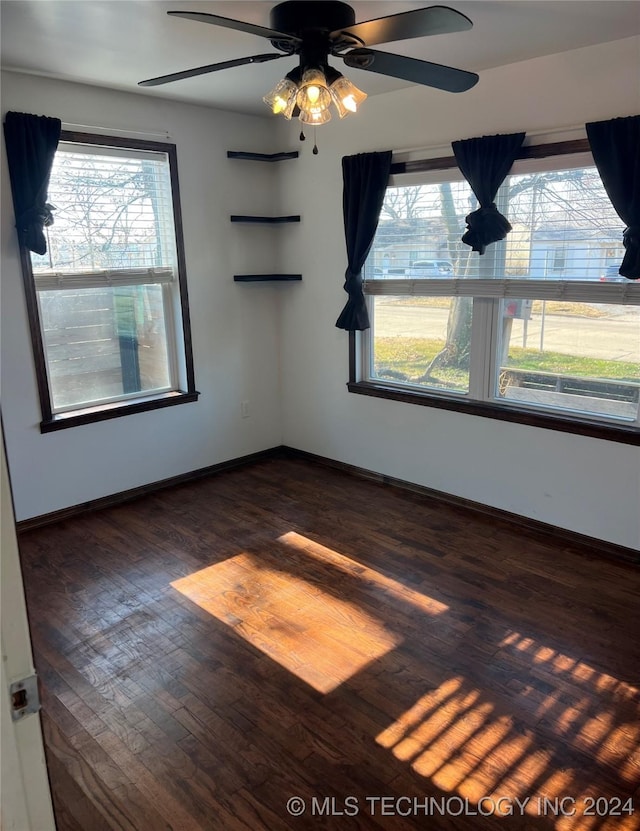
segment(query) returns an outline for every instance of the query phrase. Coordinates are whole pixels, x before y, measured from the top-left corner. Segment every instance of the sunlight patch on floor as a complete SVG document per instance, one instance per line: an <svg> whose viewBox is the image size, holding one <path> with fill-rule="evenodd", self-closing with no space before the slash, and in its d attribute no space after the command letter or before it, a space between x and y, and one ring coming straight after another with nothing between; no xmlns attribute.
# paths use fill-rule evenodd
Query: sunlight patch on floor
<svg viewBox="0 0 640 831"><path fill-rule="evenodd" d="M638 806L629 814L629 806L640 779L640 701L635 687L510 630L500 642L494 660L501 667L497 677L505 692L497 697L490 689L496 680L488 666L486 690L481 682L482 669L474 682L461 675L453 676L425 694L375 738L377 742L443 792L460 797L477 806L483 799L504 797L526 801L525 813L532 817L545 816L550 828L560 831L585 831L607 829L630 831L640 828ZM563 760L565 744L576 749L573 768ZM590 785L594 781L611 783L596 794ZM597 811L621 809L626 804L626 811L605 816Z"/></svg>
<svg viewBox="0 0 640 831"><path fill-rule="evenodd" d="M260 556L243 553L173 582L172 587L235 631L255 647L321 693L329 693L355 674L402 642L402 638L389 629L382 620L365 610L354 600L349 600L349 590L342 586L341 574L336 573L334 589L323 587L326 576L312 556L307 558L303 575L296 572L296 565L287 563L282 547L276 552L263 551ZM381 581L389 591L385 578L370 569L362 569L356 578L364 586ZM348 560L335 552L331 552L332 565ZM286 534L286 545L297 542Z"/></svg>
<svg viewBox="0 0 640 831"><path fill-rule="evenodd" d="M279 541L304 553L311 556L320 562L324 562L348 575L352 575L363 581L367 582L380 591L382 600L386 596L396 601L400 600L431 616L439 615L447 611L449 607L425 594L411 589L399 582L382 574L374 569L363 565L358 561L339 553L295 532L289 532L279 537Z"/></svg>

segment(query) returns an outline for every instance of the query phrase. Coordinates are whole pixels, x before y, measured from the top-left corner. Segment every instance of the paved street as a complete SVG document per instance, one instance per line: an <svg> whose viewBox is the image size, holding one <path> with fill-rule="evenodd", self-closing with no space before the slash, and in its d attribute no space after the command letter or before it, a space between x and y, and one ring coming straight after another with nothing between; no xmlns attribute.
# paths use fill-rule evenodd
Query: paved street
<svg viewBox="0 0 640 831"><path fill-rule="evenodd" d="M615 307L621 312L606 318L590 318L545 314L542 342L544 351L555 351L569 355L601 358L610 360L633 361L640 363L640 307ZM376 335L384 337L445 337L448 313L446 309L391 303L380 297L376 305L375 327ZM536 313L528 323L525 343L523 321L514 319L511 340L512 345L541 348L542 315Z"/></svg>

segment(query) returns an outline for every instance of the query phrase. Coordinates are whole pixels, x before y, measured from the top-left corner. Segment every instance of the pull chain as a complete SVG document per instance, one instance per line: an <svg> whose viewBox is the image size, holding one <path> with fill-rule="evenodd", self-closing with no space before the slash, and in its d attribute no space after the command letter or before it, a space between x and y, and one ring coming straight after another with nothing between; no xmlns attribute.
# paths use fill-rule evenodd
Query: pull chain
<svg viewBox="0 0 640 831"><path fill-rule="evenodd" d="M314 145L312 151L314 155L318 155L319 152L317 144L316 132L316 128L314 125L313 131ZM306 137L302 128L298 138L302 142L306 140Z"/></svg>

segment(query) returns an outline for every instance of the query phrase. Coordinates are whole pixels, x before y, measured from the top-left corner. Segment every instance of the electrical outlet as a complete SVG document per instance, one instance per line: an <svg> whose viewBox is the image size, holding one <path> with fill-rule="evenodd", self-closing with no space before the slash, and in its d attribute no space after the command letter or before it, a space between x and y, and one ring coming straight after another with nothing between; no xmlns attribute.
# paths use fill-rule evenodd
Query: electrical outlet
<svg viewBox="0 0 640 831"><path fill-rule="evenodd" d="M242 418L248 418L250 413L249 412L249 402L247 401L241 401L240 406L240 413Z"/></svg>

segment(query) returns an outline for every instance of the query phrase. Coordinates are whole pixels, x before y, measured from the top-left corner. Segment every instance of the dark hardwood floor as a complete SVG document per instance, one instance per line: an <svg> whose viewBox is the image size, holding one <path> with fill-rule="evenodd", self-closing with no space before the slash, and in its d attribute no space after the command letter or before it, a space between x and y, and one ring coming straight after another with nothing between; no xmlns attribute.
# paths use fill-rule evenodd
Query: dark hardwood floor
<svg viewBox="0 0 640 831"><path fill-rule="evenodd" d="M19 535L37 668L42 682L44 735L59 831L248 831L300 829L468 829L585 831L640 828L640 649L639 570L464 510L301 460L272 459ZM301 817L288 812L303 805Z"/></svg>

